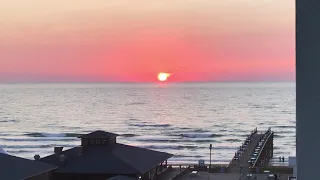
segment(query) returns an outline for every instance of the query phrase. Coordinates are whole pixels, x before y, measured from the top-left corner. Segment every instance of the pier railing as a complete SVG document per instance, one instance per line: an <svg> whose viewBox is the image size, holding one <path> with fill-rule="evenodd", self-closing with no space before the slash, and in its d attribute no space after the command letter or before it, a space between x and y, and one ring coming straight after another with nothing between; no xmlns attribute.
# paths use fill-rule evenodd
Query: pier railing
<svg viewBox="0 0 320 180"><path fill-rule="evenodd" d="M262 155L262 153L266 153L266 151L269 151L269 147L266 147L267 144L268 146L271 142L273 147L273 138L274 132L270 129L265 133L270 132L267 135L267 137L262 138L266 140L263 141L263 145L262 145L258 154L256 158L253 162L251 168L256 168L258 163L260 163L262 161L267 161L267 164L270 159L270 157L265 157L265 154ZM273 149L270 150L273 151ZM261 142L260 140L259 142ZM262 159L263 158L265 159Z"/></svg>
<svg viewBox="0 0 320 180"><path fill-rule="evenodd" d="M252 133L248 135L248 136L240 148L235 154L232 158L232 159L228 165L227 168L228 170L232 168L233 168L233 166L237 165L239 160L242 155L242 153L248 151L247 148L250 143L251 143L252 139L253 136L257 134L258 134L258 129L256 128L250 132Z"/></svg>

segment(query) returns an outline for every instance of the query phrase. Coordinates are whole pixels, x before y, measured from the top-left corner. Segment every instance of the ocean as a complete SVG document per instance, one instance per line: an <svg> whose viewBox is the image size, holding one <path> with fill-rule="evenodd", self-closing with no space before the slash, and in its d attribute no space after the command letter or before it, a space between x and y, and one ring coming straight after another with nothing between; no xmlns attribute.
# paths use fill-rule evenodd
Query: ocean
<svg viewBox="0 0 320 180"><path fill-rule="evenodd" d="M274 162L277 163L277 157L282 156L288 157L295 149L295 83L261 83L122 83L93 83L47 84L43 83L33 84L0 84L0 146L10 154L30 159L32 159L36 153L43 157L53 153L53 146L63 146L67 149L81 144L77 135L97 130L103 130L119 134L118 142L175 154L169 163L197 163L200 158L209 161L209 145L212 144L212 163L228 163L237 149L245 139L247 134L256 127L260 130L266 130L270 126L275 133L274 146Z"/></svg>

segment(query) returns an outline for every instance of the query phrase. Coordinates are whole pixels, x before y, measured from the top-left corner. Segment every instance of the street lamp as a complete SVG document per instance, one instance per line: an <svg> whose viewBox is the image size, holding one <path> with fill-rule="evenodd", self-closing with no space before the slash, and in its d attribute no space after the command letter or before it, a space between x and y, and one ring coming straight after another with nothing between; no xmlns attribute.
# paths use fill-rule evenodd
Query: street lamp
<svg viewBox="0 0 320 180"><path fill-rule="evenodd" d="M211 155L212 145L211 143L209 147L210 151L210 160L209 167L209 171L210 173L211 163Z"/></svg>

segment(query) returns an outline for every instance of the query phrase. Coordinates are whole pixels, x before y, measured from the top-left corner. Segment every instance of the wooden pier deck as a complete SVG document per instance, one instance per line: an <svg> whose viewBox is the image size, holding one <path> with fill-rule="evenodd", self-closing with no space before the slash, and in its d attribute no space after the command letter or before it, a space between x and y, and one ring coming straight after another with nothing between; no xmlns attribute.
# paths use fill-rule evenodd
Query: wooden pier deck
<svg viewBox="0 0 320 180"><path fill-rule="evenodd" d="M245 149L239 157L239 159L234 163L236 164L231 165L230 169L229 170L230 173L248 173L249 171L250 164L247 162L249 161L251 156L253 153L256 146L260 140L263 136L264 135L260 134L255 133L251 138L251 140L245 148ZM242 172L241 169L241 165L242 167Z"/></svg>

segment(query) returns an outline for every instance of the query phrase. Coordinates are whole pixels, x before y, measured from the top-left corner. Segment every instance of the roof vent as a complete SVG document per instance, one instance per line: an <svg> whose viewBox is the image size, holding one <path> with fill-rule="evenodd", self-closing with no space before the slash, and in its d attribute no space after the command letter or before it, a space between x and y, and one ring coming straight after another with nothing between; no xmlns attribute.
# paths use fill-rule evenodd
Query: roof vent
<svg viewBox="0 0 320 180"><path fill-rule="evenodd" d="M34 157L34 158L36 161L40 160L40 155L36 154Z"/></svg>

